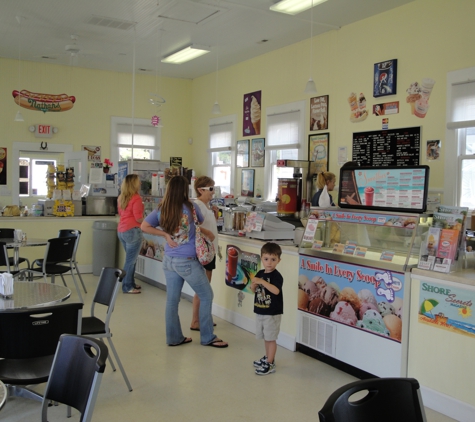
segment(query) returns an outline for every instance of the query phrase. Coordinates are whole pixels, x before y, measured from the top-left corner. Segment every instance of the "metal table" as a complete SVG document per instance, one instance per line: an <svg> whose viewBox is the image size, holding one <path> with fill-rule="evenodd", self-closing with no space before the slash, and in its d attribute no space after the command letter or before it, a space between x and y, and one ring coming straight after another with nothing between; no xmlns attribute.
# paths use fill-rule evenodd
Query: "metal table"
<svg viewBox="0 0 475 422"><path fill-rule="evenodd" d="M1 241L5 242L8 249L14 249L14 270L19 271L18 265L19 257L20 256L19 249L23 247L44 246L48 244L48 240L44 239L28 239L22 242L18 242L11 238L2 238Z"/></svg>
<svg viewBox="0 0 475 422"><path fill-rule="evenodd" d="M67 287L50 283L41 282L14 281L14 293L12 298L7 299L1 296L0 297L0 311L8 309L13 309L30 308L47 306L62 302L71 296L71 290Z"/></svg>
<svg viewBox="0 0 475 422"><path fill-rule="evenodd" d="M6 400L7 392L5 384L1 381L0 382L0 411L4 405Z"/></svg>

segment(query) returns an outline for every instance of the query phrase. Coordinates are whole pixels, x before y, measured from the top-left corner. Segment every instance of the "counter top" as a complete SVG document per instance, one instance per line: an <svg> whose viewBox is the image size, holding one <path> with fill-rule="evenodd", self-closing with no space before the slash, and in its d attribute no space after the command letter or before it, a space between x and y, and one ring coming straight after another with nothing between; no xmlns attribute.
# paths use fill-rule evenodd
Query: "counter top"
<svg viewBox="0 0 475 422"><path fill-rule="evenodd" d="M47 220L55 220L53 219L60 220L65 221L65 220L69 221L76 220L111 220L109 219L115 220L119 218L118 216L112 216L109 215L105 216L70 216L66 217L48 216L31 216L23 217L17 216L5 217L1 216L0 219L4 223L10 221L14 221L31 222L29 221L37 222Z"/></svg>
<svg viewBox="0 0 475 422"><path fill-rule="evenodd" d="M246 236L240 236L235 234L224 232L219 232L218 235L220 240L224 240L230 243L237 242L248 245L252 247L256 247L261 248L263 244L272 240L265 240L250 238ZM292 240L287 240L275 241L273 240L271 241L280 245L283 252L298 255L298 245L294 244Z"/></svg>
<svg viewBox="0 0 475 422"><path fill-rule="evenodd" d="M464 269L456 272L450 273L442 273L434 271L423 270L418 268L413 268L411 273L415 276L422 276L438 280L458 283L471 286L475 286L475 269Z"/></svg>

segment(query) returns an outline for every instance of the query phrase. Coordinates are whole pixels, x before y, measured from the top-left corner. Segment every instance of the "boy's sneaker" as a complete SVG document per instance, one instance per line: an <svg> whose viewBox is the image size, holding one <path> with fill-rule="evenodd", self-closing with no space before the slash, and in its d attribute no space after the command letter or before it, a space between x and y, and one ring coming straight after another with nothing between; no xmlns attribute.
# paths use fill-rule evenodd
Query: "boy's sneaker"
<svg viewBox="0 0 475 422"><path fill-rule="evenodd" d="M253 362L253 366L256 368L261 368L264 363L267 363L267 356L263 356L262 358Z"/></svg>
<svg viewBox="0 0 475 422"><path fill-rule="evenodd" d="M262 364L261 367L256 369L255 372L258 375L267 375L275 372L275 365L274 363L270 363L266 362Z"/></svg>

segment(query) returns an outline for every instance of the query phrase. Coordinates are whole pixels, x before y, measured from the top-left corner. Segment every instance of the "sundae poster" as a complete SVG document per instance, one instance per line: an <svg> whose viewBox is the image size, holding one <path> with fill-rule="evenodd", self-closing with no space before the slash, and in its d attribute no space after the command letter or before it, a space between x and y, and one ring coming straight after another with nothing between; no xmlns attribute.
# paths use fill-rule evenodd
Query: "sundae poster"
<svg viewBox="0 0 475 422"><path fill-rule="evenodd" d="M166 241L164 237L161 237L144 233L143 234L143 239L141 247L139 253L142 256L159 261L163 261L164 251Z"/></svg>
<svg viewBox="0 0 475 422"><path fill-rule="evenodd" d="M390 60L374 64L373 89L373 97L380 97L389 95L393 95L397 93L397 59Z"/></svg>
<svg viewBox="0 0 475 422"><path fill-rule="evenodd" d="M329 95L322 96L316 97L310 99L310 131L324 130L328 129L328 111Z"/></svg>
<svg viewBox="0 0 475 422"><path fill-rule="evenodd" d="M259 254L243 251L235 245L227 245L226 250L226 264L225 281L226 285L248 293L253 294L250 288L251 280L260 269L261 258Z"/></svg>
<svg viewBox="0 0 475 422"><path fill-rule="evenodd" d="M359 266L326 259L300 255L299 259L298 304L299 309L346 325L365 330L377 335L400 342L402 337L402 322L404 287L404 274L375 268Z"/></svg>
<svg viewBox="0 0 475 422"><path fill-rule="evenodd" d="M434 327L455 333L468 336L475 338L475 317L472 312L472 309L475 298L475 292L468 290L446 285L430 282L420 282L420 300L418 320L421 323L430 325Z"/></svg>
<svg viewBox="0 0 475 422"><path fill-rule="evenodd" d="M0 147L0 185L6 185L7 183L7 148Z"/></svg>
<svg viewBox="0 0 475 422"><path fill-rule="evenodd" d="M244 95L243 104L243 137L249 136L260 135L261 133L261 91L257 91Z"/></svg>

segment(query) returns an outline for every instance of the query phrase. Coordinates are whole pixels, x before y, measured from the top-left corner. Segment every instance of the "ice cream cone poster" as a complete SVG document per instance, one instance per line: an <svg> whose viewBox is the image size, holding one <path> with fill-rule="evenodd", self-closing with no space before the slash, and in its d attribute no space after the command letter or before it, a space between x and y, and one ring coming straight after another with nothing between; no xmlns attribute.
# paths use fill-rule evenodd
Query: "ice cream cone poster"
<svg viewBox="0 0 475 422"><path fill-rule="evenodd" d="M243 104L243 136L261 135L261 91L257 91L255 92L244 95Z"/></svg>
<svg viewBox="0 0 475 422"><path fill-rule="evenodd" d="M374 64L373 87L373 97L378 97L390 95L393 95L397 93L397 59L394 59Z"/></svg>
<svg viewBox="0 0 475 422"><path fill-rule="evenodd" d="M82 150L86 151L88 154L88 161L91 162L101 162L101 148L102 147L98 146L82 145Z"/></svg>
<svg viewBox="0 0 475 422"><path fill-rule="evenodd" d="M7 150L6 148L0 147L0 185L6 185L7 183Z"/></svg>
<svg viewBox="0 0 475 422"><path fill-rule="evenodd" d="M300 255L298 287L298 308L307 312L350 326L365 330L370 333L400 342L402 337L402 315L404 291L404 274L370 267L359 266L336 261Z"/></svg>
<svg viewBox="0 0 475 422"><path fill-rule="evenodd" d="M329 95L322 96L316 97L310 99L310 131L324 130L328 130L328 109Z"/></svg>

